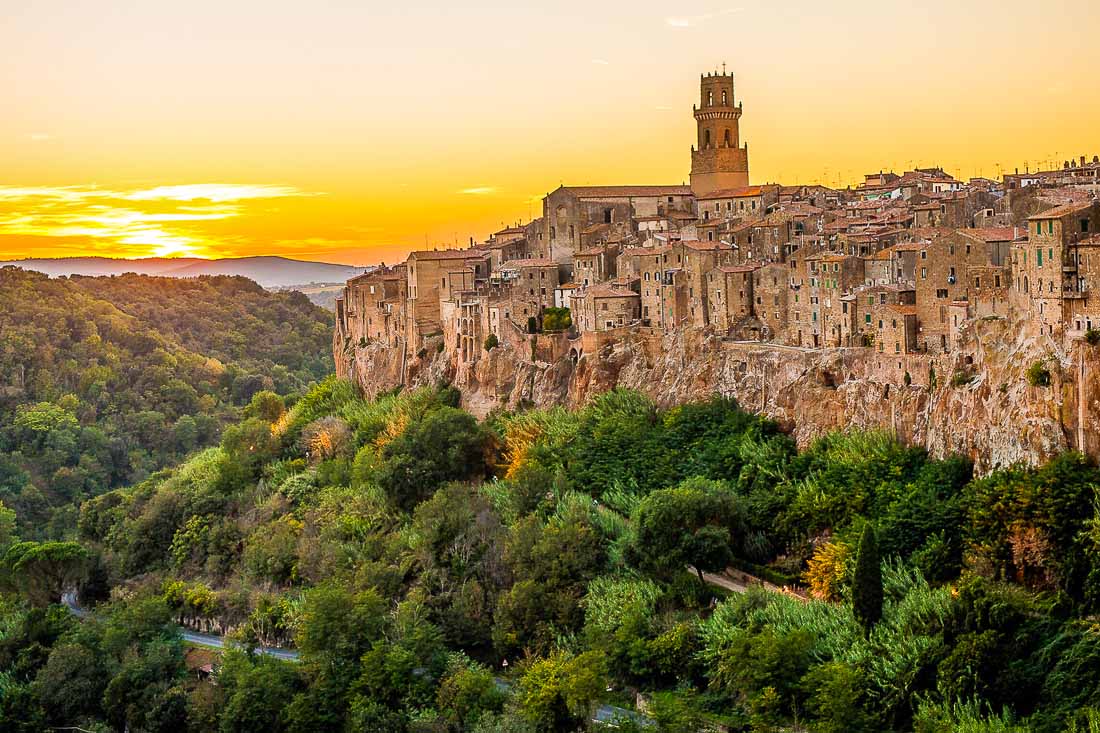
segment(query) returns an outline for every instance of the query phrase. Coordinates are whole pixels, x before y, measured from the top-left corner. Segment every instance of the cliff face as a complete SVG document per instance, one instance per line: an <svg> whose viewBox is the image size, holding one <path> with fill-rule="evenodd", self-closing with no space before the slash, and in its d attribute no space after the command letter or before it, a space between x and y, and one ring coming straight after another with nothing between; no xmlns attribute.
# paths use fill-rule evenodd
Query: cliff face
<svg viewBox="0 0 1100 733"><path fill-rule="evenodd" d="M766 414L780 423L803 445L822 433L850 427L888 429L907 442L924 445L937 457L957 452L971 457L980 471L1015 462L1036 463L1065 450L1078 449L1095 456L1100 452L1100 377L1094 363L1100 348L1079 344L1067 353L1047 338L1030 334L1027 323L983 319L970 325L954 353L942 356L876 354L870 349L807 350L766 344L730 342L701 329L666 335L625 333L604 341L541 337L535 346L511 344L485 352L472 365L458 364L454 356L438 349L438 338L402 365L401 351L376 344L364 347L337 344L338 372L356 381L370 395L406 382L410 387L448 381L461 389L466 408L481 416L496 407L513 407L521 403L579 405L595 394L619 386L640 390L664 405L704 398L717 393L735 398L746 409ZM1040 360L1050 372L1050 386L1030 386L1025 371Z"/></svg>

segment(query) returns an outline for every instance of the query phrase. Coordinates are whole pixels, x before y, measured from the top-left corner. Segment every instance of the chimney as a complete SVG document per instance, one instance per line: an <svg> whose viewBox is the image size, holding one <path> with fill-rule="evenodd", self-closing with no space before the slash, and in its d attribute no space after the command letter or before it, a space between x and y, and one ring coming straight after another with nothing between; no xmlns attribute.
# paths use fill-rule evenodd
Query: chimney
<svg viewBox="0 0 1100 733"><path fill-rule="evenodd" d="M1084 167L1086 164L1086 156L1081 154L1080 159L1080 167Z"/></svg>

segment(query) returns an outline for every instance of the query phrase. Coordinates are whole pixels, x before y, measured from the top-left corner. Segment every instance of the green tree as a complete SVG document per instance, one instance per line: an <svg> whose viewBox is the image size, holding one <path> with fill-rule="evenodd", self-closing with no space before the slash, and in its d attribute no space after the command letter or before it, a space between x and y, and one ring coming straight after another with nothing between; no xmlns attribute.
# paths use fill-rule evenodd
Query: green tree
<svg viewBox="0 0 1100 733"><path fill-rule="evenodd" d="M667 575L675 574L689 565L693 565L701 581L703 572L725 570L732 558L730 529L737 520L737 508L734 494L720 483L701 479L689 479L676 488L653 492L642 500L634 514L635 537L631 556L644 568Z"/></svg>
<svg viewBox="0 0 1100 733"><path fill-rule="evenodd" d="M486 467L485 457L486 437L482 429L471 415L455 408L441 407L409 425L401 435L385 445L382 451L382 461L376 473L376 481L393 499L398 506L407 511L429 497L446 482L471 479L484 474Z"/></svg>
<svg viewBox="0 0 1100 733"><path fill-rule="evenodd" d="M857 619L868 635L882 617L883 599L884 594L880 556L874 527L868 522L864 528L857 550L855 566L852 581L852 594L853 610Z"/></svg>
<svg viewBox="0 0 1100 733"><path fill-rule="evenodd" d="M21 542L10 546L4 556L2 566L8 584L15 587L26 596L31 603L42 606L60 602L63 592L74 587L83 576L89 556L83 546L73 542Z"/></svg>
<svg viewBox="0 0 1100 733"><path fill-rule="evenodd" d="M517 702L522 715L540 731L550 732L572 730L580 725L604 691L606 682L602 656L597 652L589 652L576 656L558 652L545 658L532 661L525 670L518 687Z"/></svg>

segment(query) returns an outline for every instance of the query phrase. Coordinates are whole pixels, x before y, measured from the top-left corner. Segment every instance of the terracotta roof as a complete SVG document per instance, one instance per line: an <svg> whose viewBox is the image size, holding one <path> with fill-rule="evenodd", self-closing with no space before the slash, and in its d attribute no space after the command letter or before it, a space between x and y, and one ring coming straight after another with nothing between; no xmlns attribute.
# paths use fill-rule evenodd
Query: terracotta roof
<svg viewBox="0 0 1100 733"><path fill-rule="evenodd" d="M623 254L641 256L649 256L663 254L671 251L671 245L657 245L659 246L643 247L635 247L624 250Z"/></svg>
<svg viewBox="0 0 1100 733"><path fill-rule="evenodd" d="M521 226L516 226L503 229L495 233L494 236L498 236L503 234L520 233L525 233L525 228Z"/></svg>
<svg viewBox="0 0 1100 733"><path fill-rule="evenodd" d="M640 297L639 293L614 283L609 282L607 283L600 283L589 287L587 291L593 298L597 298L614 297L618 298L625 297Z"/></svg>
<svg viewBox="0 0 1100 733"><path fill-rule="evenodd" d="M526 267L543 267L558 266L554 260L542 258L529 258L527 259L520 259L510 260L501 264L501 269L508 269Z"/></svg>
<svg viewBox="0 0 1100 733"><path fill-rule="evenodd" d="M569 191L580 198L608 198L631 197L663 196L672 195L691 195L691 186L681 185L676 186L662 185L646 185L632 186L562 186L559 190L564 189Z"/></svg>
<svg viewBox="0 0 1100 733"><path fill-rule="evenodd" d="M888 308L904 315L917 315L917 308L915 305L901 304L886 304Z"/></svg>
<svg viewBox="0 0 1100 733"><path fill-rule="evenodd" d="M579 250L574 252L574 258L581 257L599 256L604 254L607 251L602 247L596 247L594 248Z"/></svg>
<svg viewBox="0 0 1100 733"><path fill-rule="evenodd" d="M1094 203L1090 202L1081 202L1065 204L1029 217L1029 220L1046 219L1052 219L1059 218L1084 211L1092 207Z"/></svg>
<svg viewBox="0 0 1100 733"><path fill-rule="evenodd" d="M721 243L717 241L711 241L685 240L680 243L687 248L696 251L714 251L722 249Z"/></svg>
<svg viewBox="0 0 1100 733"><path fill-rule="evenodd" d="M582 229L582 234L590 234L602 230L610 228L610 224L604 222L600 222L591 224Z"/></svg>
<svg viewBox="0 0 1100 733"><path fill-rule="evenodd" d="M1021 236L1025 235L1026 231L1020 227L988 227L984 228L979 228L960 230L964 234L970 236L985 242L992 242L1013 241Z"/></svg>
<svg viewBox="0 0 1100 733"><path fill-rule="evenodd" d="M411 252L408 256L409 259L424 260L476 259L485 257L487 253L479 249L468 249L464 250L428 250Z"/></svg>

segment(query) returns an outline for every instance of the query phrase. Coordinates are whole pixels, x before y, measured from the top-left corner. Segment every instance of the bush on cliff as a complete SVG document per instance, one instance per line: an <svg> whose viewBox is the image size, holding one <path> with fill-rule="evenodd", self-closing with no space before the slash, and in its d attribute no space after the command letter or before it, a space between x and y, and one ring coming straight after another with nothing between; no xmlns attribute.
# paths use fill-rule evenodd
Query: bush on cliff
<svg viewBox="0 0 1100 733"><path fill-rule="evenodd" d="M1026 371L1026 377L1028 384L1034 387L1049 387L1051 383L1051 373L1043 360L1039 360L1032 363Z"/></svg>

